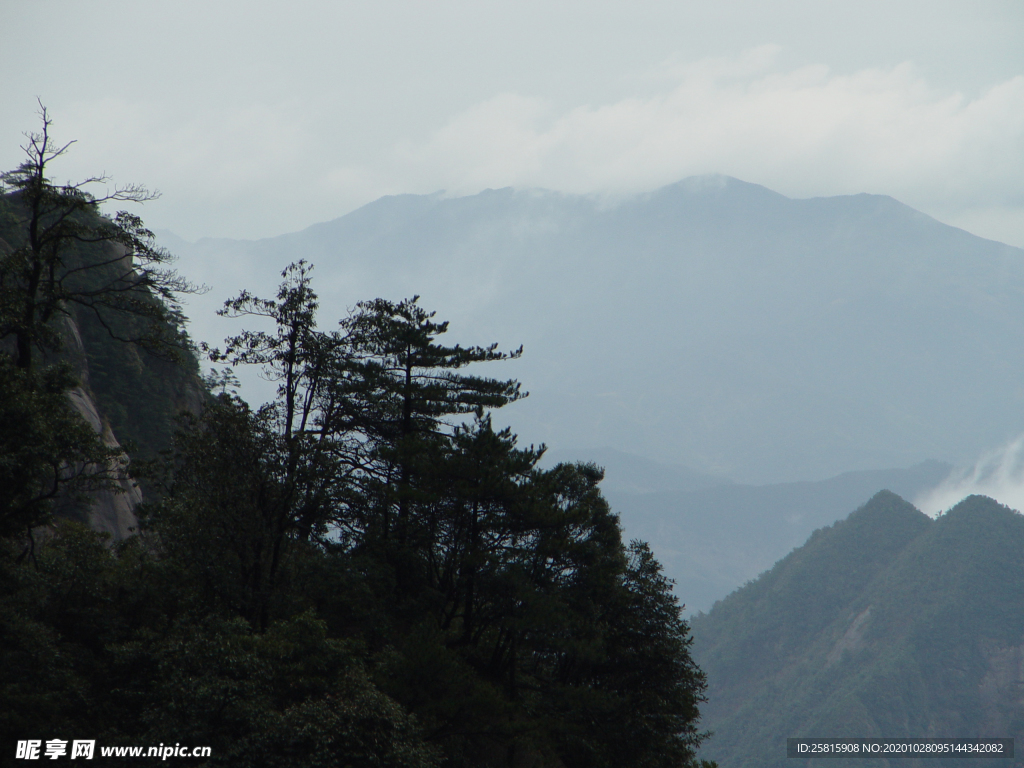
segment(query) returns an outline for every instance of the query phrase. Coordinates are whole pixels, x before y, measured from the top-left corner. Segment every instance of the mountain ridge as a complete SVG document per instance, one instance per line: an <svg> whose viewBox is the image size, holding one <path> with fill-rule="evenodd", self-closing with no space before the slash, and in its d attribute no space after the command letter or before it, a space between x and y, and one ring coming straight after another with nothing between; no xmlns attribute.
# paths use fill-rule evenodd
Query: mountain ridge
<svg viewBox="0 0 1024 768"><path fill-rule="evenodd" d="M638 494L626 492L611 484L604 493L621 516L627 535L650 541L690 612L707 612L720 600L772 568L780 560L805 543L815 531L843 519L862 500L884 490L913 498L935 487L947 476L952 467L939 462L927 462L903 469L848 472L826 480L757 486L734 483L708 486L687 491L664 491Z"/></svg>
<svg viewBox="0 0 1024 768"><path fill-rule="evenodd" d="M703 724L717 733L704 755L730 765L786 766L786 737L1020 737L1024 730L1023 672L1024 656L1024 517L988 498L973 495L934 520L891 493L881 493L841 522L819 531L767 573L717 605L710 613L692 619L695 658L708 675L709 689ZM959 760L929 760L929 766L958 765Z"/></svg>
<svg viewBox="0 0 1024 768"><path fill-rule="evenodd" d="M641 201L667 197L670 193L680 191L689 194L740 189L756 194L765 193L763 199L822 204L832 201L862 200L883 201L899 210L979 239L1005 246L1005 243L981 236L941 221L904 203L889 195L866 192L847 194L804 197L790 197L762 185L722 174L705 174L687 177L645 193L611 196L567 193L540 187L519 188L510 186L498 188L486 188L476 193L450 196L443 190L425 194L409 193L387 194L345 213L327 220L313 223L296 230L258 238L206 236L193 240L185 240L169 229L157 229L157 234L187 246L214 243L258 243L322 232L332 232L332 228L342 222L348 223L363 217L370 217L382 209L394 214L392 207L399 203L415 205L422 212L435 205L478 198L509 197L519 196L549 199L573 200L606 212Z"/></svg>
<svg viewBox="0 0 1024 768"><path fill-rule="evenodd" d="M715 177L681 182L654 192L615 201L539 191L493 190L465 197L395 195L302 231L260 241L203 241L182 251L184 270L223 292L191 306L194 335L214 342L223 334L209 318L219 302L243 288L266 293L285 264L302 257L314 263L325 318L341 318L356 302L374 296L418 296L468 342L527 348L523 359L505 367L538 397L515 405L507 417L525 442L543 439L553 448L605 446L757 485L829 477L844 471L911 465L930 458L960 465L1024 431L1024 365L1013 352L1024 342L1024 251L975 237L882 195L858 195L796 200L749 183Z"/></svg>

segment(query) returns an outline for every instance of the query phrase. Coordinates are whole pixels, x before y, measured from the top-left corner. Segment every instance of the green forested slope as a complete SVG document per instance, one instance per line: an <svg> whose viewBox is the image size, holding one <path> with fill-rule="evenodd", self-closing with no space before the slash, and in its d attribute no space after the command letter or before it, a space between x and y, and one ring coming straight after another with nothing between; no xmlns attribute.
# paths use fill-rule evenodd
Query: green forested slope
<svg viewBox="0 0 1024 768"><path fill-rule="evenodd" d="M716 733L707 745L706 754L727 765L791 765L785 756L786 737L1024 737L1024 705L1020 693L1024 680L1024 517L984 497L970 497L934 522L892 494L881 493L844 521L821 531L759 579L733 594L707 615L694 619L695 655L709 676L709 703L703 723ZM935 767L957 761L928 760Z"/></svg>

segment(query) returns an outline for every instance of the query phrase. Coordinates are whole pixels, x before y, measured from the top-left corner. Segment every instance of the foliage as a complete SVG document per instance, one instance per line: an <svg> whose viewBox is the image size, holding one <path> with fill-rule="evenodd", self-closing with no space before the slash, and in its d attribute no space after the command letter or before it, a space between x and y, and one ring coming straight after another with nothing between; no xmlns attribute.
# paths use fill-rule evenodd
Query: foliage
<svg viewBox="0 0 1024 768"><path fill-rule="evenodd" d="M167 410L169 390L195 375L193 367L163 369L153 355L183 339L171 293L188 286L161 267L167 258L135 217L99 215L99 202L148 198L137 186L94 199L79 185L55 186L45 177L47 165L68 148L52 144L45 109L42 133L29 136L27 163L4 177L6 222L0 250L0 364L0 712L0 738L94 738L104 745L175 743L212 746L211 766L384 766L391 768L554 766L569 768L690 766L703 735L695 728L706 681L689 656L688 628L672 590L645 544L623 545L619 523L600 493L601 469L585 464L538 469L544 447L520 447L510 430L494 428L490 411L525 397L518 382L470 374L469 366L512 359L522 352L442 344L448 326L413 300L363 302L330 333L318 329L310 264L292 264L273 300L244 293L224 305L226 315L271 319L270 332L245 331L207 354L215 361L257 365L279 386L276 399L256 409L227 391L232 372L213 377L194 411L181 417L169 450L153 464L148 501L139 511L143 534L115 545L68 519L43 527L58 486L90 492L123 471L121 452L109 449L68 404L73 368L54 357L80 354L121 425L143 437L151 457L168 436ZM74 329L85 343L83 354L66 344ZM130 347L98 344L106 336L135 341Z"/></svg>
<svg viewBox="0 0 1024 768"><path fill-rule="evenodd" d="M76 184L57 185L49 177L51 163L66 153L71 144L57 145L51 135L51 118L41 106L42 131L27 134L26 159L17 169L0 175L0 535L23 534L30 554L36 541L30 529L47 522L57 506L70 513L95 491L122 492L128 458L100 434L103 424L88 425L66 396L73 388L79 403L95 396L123 439L138 441L150 456L170 444L171 412L186 404L195 406L194 359L176 354L188 346L174 294L193 287L164 267L171 256L158 247L138 216L124 212L108 219L98 207L107 202L141 202L154 197L139 186L118 187L100 198L88 193L89 186L107 181L99 176Z"/></svg>
<svg viewBox="0 0 1024 768"><path fill-rule="evenodd" d="M73 407L66 393L76 383L66 365L49 366L41 371L25 370L17 367L4 355L0 354L0 490L0 536L24 535L29 551L35 546L31 529L47 522L55 499L70 501L90 492L117 489L116 480L123 471L125 459L121 451L108 448L92 428Z"/></svg>
<svg viewBox="0 0 1024 768"><path fill-rule="evenodd" d="M279 321L276 333L239 335L219 357L264 365L282 384L278 400L255 410L227 392L209 398L201 415L184 418L159 478L160 494L142 509L143 536L110 549L70 522L59 525L33 568L17 564L12 548L3 563L7 668L0 677L13 709L5 726L11 734L31 723L46 723L52 731L101 734L107 743L193 743L213 746L212 765L514 766L528 764L574 767L690 765L702 736L695 728L706 682L689 657L688 628L669 584L645 544L623 545L618 520L598 491L602 472L589 464L537 469L543 448L519 448L510 430L496 430L484 408L520 398L518 383L463 375L465 364L508 359L491 348L444 347L436 339L447 328L411 302L364 304L332 334L317 331L308 266L295 265L274 301L243 297L228 308L263 311Z"/></svg>
<svg viewBox="0 0 1024 768"><path fill-rule="evenodd" d="M413 720L369 682L357 658L343 642L328 638L324 623L302 612L257 634L244 620L186 608L191 602L187 586L177 581L168 561L156 559L136 539L111 552L93 533L71 521L60 521L36 568L19 567L8 555L1 559L0 631L0 683L4 704L0 709L0 733L5 745L31 734L47 733L65 738L95 738L103 744L187 743L213 746L213 765L338 765L355 758L357 763L428 768L436 764L435 754L418 739Z"/></svg>

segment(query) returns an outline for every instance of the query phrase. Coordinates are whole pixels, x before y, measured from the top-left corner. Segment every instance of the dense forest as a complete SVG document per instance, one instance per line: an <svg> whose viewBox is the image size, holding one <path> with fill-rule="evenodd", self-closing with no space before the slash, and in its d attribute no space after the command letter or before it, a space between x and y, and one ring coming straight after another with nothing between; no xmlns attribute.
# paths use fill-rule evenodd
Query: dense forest
<svg viewBox="0 0 1024 768"><path fill-rule="evenodd" d="M176 297L195 288L167 267L170 258L135 214L106 215L100 207L149 199L146 190L131 186L93 197L90 186L52 183L50 164L69 148L53 142L45 109L40 133L29 134L24 164L3 176L0 219L0 747L9 758L19 740L86 739L101 745L204 745L213 756L181 763L241 766L683 766L695 764L706 679L690 657L690 634L676 597L646 543L623 541L620 523L600 493L601 469L584 463L538 468L544 448L518 446L515 435L492 426L491 412L526 396L519 383L477 373L523 352L445 343L446 326L415 299L366 301L322 330L312 266L299 258L284 270L278 295L267 299L244 293L225 303L223 314L250 319L254 328L213 347L190 342ZM129 476L144 489L135 535L113 542L85 524L96 493L123 493ZM256 408L236 395L233 369L254 365L277 384L277 398ZM104 421L99 431L73 407L73 391L95 402ZM202 356L220 367L200 379Z"/></svg>

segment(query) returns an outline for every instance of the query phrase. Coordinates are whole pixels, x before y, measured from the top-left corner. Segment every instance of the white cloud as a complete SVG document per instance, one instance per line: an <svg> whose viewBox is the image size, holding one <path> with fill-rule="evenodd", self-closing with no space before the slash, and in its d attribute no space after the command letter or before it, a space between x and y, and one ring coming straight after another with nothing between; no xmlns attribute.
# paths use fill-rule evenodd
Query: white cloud
<svg viewBox="0 0 1024 768"><path fill-rule="evenodd" d="M386 131L372 129L384 119L365 107L357 114L328 92L315 99L305 91L211 97L209 84L197 82L195 101L183 85L172 93L81 95L53 107L58 136L80 139L58 171L72 180L106 169L118 182L141 181L163 189L164 199L145 208L146 221L191 238L207 235L261 237L292 230L335 217L385 194L402 192L468 194L492 186L544 187L560 191L614 195L647 191L694 174L724 173L798 197L866 192L889 194L934 216L982 235L1024 246L1024 75L1009 78L971 96L935 86L911 64L836 73L823 64L787 67L778 62L787 51L768 44L735 56L686 61L676 53L655 69L626 72L614 88L620 94L582 104L538 94L537 85L464 101L447 120L442 112L416 120L417 110L390 122ZM381 93L379 108L384 115L395 106Z"/></svg>
<svg viewBox="0 0 1024 768"><path fill-rule="evenodd" d="M1024 510L1024 434L1003 447L985 455L971 468L955 472L936 488L923 494L912 502L920 509L933 516L947 511L968 496L975 494L988 496L1013 509Z"/></svg>
<svg viewBox="0 0 1024 768"><path fill-rule="evenodd" d="M973 208L987 212L969 219L1007 233L1020 230L1006 221L1019 216L1024 199L1020 181L1024 174L1024 75L993 86L974 99L932 88L910 63L837 76L821 65L781 71L774 64L778 48L766 45L734 59L712 58L685 65L670 60L657 75L665 85L657 92L604 104L579 106L558 113L544 100L517 94L500 94L459 114L426 139L406 141L395 150L393 173L412 187L445 188L454 193L471 193L486 187L537 186L582 193L617 193L647 190L695 174L719 172L758 182L793 196L871 192L887 194L948 219Z"/></svg>
<svg viewBox="0 0 1024 768"><path fill-rule="evenodd" d="M174 185L193 182L189 193L205 202L230 200L258 185L294 174L296 166L312 142L304 111L298 110L294 103L251 103L243 105L226 104L217 109L199 111L183 116L171 112L163 102L109 97L72 104L61 116L61 121L74 125L79 140L73 161L78 166L94 165L100 160L117 162L144 170L148 167L147 178L164 178Z"/></svg>

